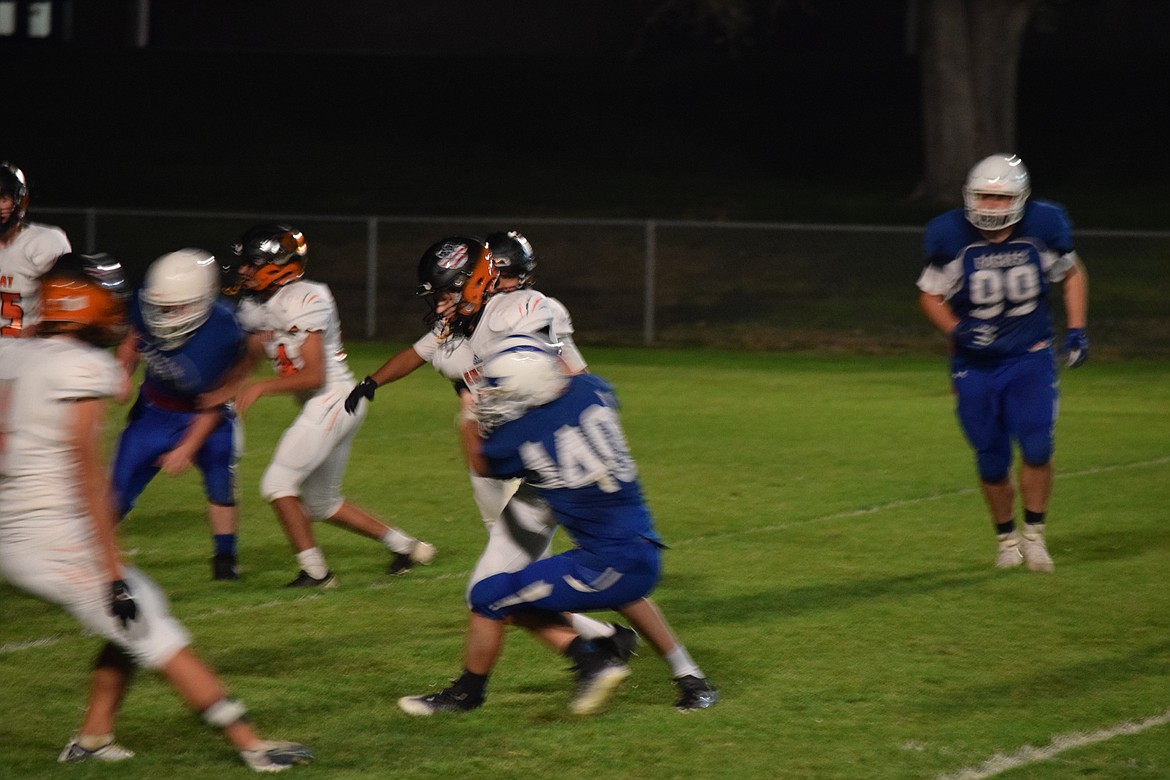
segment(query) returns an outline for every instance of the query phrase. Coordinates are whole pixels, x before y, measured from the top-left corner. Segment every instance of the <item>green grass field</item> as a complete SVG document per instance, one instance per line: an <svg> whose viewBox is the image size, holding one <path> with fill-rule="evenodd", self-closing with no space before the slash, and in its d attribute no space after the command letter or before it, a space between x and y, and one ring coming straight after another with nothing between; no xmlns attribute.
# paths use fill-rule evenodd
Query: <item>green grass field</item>
<svg viewBox="0 0 1170 780"><path fill-rule="evenodd" d="M625 424L660 531L671 546L656 597L691 653L722 690L723 701L711 711L679 715L667 666L647 649L632 661L634 673L604 714L577 720L565 711L573 684L566 663L518 632L511 633L484 708L464 716L413 718L396 709L397 697L441 688L459 672L465 616L462 589L484 541L452 429L454 396L428 368L380 392L355 448L347 479L349 497L440 548L435 565L392 580L383 573L389 556L376 543L324 526L317 534L342 587L327 593L295 593L279 587L297 572L286 541L255 488L277 436L296 411L287 399L263 399L249 414L242 480L242 581L212 583L202 497L195 474L155 481L123 529L123 545L168 593L201 652L249 705L263 734L307 742L319 760L290 776L330 778L699 777L734 778L1163 778L1170 775L1170 595L1165 584L1170 557L1170 370L1164 363L1098 361L1065 375L1048 539L1058 569L1051 575L993 569L994 542L969 455L955 422L943 358L591 349L591 366L618 388ZM61 767L53 761L81 718L90 659L98 646L57 609L0 586L0 778L221 778L246 776L249 770L154 677L143 674L126 702L117 736L139 756L123 765ZM356 343L349 361L359 377L379 365L390 347Z"/></svg>

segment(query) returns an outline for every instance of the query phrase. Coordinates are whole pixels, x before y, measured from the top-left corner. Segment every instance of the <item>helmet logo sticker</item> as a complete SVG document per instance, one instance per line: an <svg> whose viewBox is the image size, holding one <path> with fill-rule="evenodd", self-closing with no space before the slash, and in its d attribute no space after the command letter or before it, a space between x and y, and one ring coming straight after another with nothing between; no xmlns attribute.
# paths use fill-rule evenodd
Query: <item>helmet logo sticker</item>
<svg viewBox="0 0 1170 780"><path fill-rule="evenodd" d="M462 268L467 262L468 258L468 248L465 244L447 243L440 248L436 254L439 268L451 270Z"/></svg>

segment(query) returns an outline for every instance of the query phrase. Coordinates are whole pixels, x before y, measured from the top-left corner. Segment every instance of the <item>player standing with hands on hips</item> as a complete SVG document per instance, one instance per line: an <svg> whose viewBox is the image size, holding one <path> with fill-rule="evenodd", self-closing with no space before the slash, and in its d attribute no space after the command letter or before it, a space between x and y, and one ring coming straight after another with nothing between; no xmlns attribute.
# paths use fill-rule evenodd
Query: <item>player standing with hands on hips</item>
<svg viewBox="0 0 1170 780"><path fill-rule="evenodd" d="M1074 247L1069 216L1060 205L1030 198L1030 176L1022 161L1016 155L996 154L979 161L969 172L963 191L965 205L936 217L927 225L924 240L925 266L918 280L920 306L929 321L952 339L951 369L959 422L974 452L982 488L998 537L997 568L1011 568L1025 563L1031 571L1052 572L1055 566L1045 543L1045 519L1052 486L1053 437L1059 401L1049 289L1053 283L1062 283L1067 329L1062 352L1067 367L1076 368L1087 359L1089 346L1087 332L1088 278ZM1013 441L1020 451L1019 491L1023 499L1024 527L1019 530L1014 516L1015 492L1010 473Z"/></svg>

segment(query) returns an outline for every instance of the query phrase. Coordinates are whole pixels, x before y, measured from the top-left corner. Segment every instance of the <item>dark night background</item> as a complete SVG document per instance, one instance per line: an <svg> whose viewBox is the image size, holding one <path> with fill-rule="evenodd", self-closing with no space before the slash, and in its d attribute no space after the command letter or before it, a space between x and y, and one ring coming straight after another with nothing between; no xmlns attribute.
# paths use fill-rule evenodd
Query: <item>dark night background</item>
<svg viewBox="0 0 1170 780"><path fill-rule="evenodd" d="M129 25L133 2L74 3L71 42L2 42L8 75L0 153L25 167L37 205L86 206L347 214L438 214L893 222L914 225L938 207L908 200L922 170L918 62L908 41L906 1L787 3L774 37L729 55L723 46L698 44L670 24L646 25L658 2L374 2L294 3L209 1L152 3L149 46L134 49ZM1032 169L1037 193L1065 201L1082 227L1159 228L1166 224L1170 154L1166 151L1169 3L1073 0L1051 3L1029 28L1020 69L1018 150Z"/></svg>

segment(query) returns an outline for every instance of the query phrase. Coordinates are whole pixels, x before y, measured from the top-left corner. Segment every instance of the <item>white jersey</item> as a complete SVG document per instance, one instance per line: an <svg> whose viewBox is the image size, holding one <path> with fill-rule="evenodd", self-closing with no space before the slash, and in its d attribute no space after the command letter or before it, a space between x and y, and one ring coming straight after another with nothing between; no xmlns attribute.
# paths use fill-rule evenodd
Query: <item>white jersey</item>
<svg viewBox="0 0 1170 780"><path fill-rule="evenodd" d="M472 390L478 382L478 367L499 350L506 339L517 334L532 334L544 342L561 344L561 356L574 374L584 371L587 364L572 338L573 330L570 315L562 303L535 290L523 289L493 295L486 304L481 317L470 337L452 336L444 340L440 335L440 329L432 330L414 343L413 347L423 360L431 363L436 371L452 381L463 380Z"/></svg>
<svg viewBox="0 0 1170 780"><path fill-rule="evenodd" d="M265 350L277 374L284 376L295 373L304 367L302 349L309 332L321 332L324 349L325 377L322 387L310 395L297 397L302 403L314 395L325 393L331 385L343 385L348 388L355 384L355 378L347 363L342 338L339 314L331 292L325 284L302 279L286 284L264 302L245 297L238 310L239 321L246 331L262 334Z"/></svg>
<svg viewBox="0 0 1170 780"><path fill-rule="evenodd" d="M123 382L120 366L109 352L65 336L0 341L0 539L15 532L54 527L64 519L87 516L81 486L76 482L72 458L72 419L67 406L76 400L114 396Z"/></svg>
<svg viewBox="0 0 1170 780"><path fill-rule="evenodd" d="M123 370L109 352L66 336L0 340L0 578L40 599L62 606L88 631L115 643L146 669L164 667L191 640L187 631L170 615L167 600L155 583L131 566L123 566L123 576L136 601L139 616L125 629L108 611L109 573L77 475L73 446L73 418L67 405L79 400L113 396L123 384Z"/></svg>
<svg viewBox="0 0 1170 780"><path fill-rule="evenodd" d="M441 335L443 324L437 322L436 327L415 342L413 348L424 361L431 363L436 371L451 381L466 381L465 376L474 365L474 355L466 338L459 335L452 335L445 338Z"/></svg>
<svg viewBox="0 0 1170 780"><path fill-rule="evenodd" d="M579 373L585 371L587 364L582 354L576 345L573 339L574 328L567 308L557 299L549 297L546 299L553 313L554 336L561 343L561 356L572 373Z"/></svg>
<svg viewBox="0 0 1170 780"><path fill-rule="evenodd" d="M0 248L0 337L19 337L24 330L40 321L41 309L39 280L52 266L58 257L71 251L71 245L63 230L54 226L29 223L19 230L11 243Z"/></svg>

